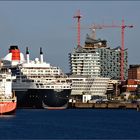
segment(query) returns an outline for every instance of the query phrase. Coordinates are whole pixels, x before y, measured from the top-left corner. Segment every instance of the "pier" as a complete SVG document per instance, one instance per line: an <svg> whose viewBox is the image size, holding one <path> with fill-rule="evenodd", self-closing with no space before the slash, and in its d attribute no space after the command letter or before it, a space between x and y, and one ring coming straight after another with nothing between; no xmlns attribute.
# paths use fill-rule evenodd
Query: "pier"
<svg viewBox="0 0 140 140"><path fill-rule="evenodd" d="M80 102L77 102L73 103L69 103L69 108L73 108L77 109L75 108L79 109L77 108L82 109L137 109L135 110L139 111L139 108L140 104L130 103L120 103L122 102L118 103L86 103Z"/></svg>

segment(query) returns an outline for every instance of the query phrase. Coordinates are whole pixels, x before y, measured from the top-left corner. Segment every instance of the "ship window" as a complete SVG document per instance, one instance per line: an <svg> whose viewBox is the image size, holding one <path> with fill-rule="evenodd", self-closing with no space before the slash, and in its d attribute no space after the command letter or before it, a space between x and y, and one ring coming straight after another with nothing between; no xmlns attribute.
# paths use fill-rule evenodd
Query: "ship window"
<svg viewBox="0 0 140 140"><path fill-rule="evenodd" d="M43 85L41 82L39 85Z"/></svg>
<svg viewBox="0 0 140 140"><path fill-rule="evenodd" d="M8 81L12 81L9 79L5 80Z"/></svg>

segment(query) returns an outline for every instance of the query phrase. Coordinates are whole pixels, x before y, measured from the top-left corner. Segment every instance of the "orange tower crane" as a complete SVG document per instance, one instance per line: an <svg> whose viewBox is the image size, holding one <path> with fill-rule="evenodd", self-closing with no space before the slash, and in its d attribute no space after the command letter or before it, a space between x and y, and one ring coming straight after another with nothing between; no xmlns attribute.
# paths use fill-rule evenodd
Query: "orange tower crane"
<svg viewBox="0 0 140 140"><path fill-rule="evenodd" d="M93 38L95 39L96 36L95 31L96 29L111 28L121 28L121 63L120 61L121 67L120 80L123 81L124 81L124 36L125 28L133 28L133 25L125 25L124 20L123 18L122 20L122 24L120 25L113 25L115 24L110 25L106 25L102 24L104 25L98 25L100 24L95 25L95 24L88 29L92 29L93 31ZM80 10L78 10L76 14L73 18L77 18L77 44L79 48L80 46L80 34L81 30L80 19L82 16L80 14ZM84 28L83 26L82 28Z"/></svg>
<svg viewBox="0 0 140 140"><path fill-rule="evenodd" d="M80 20L82 17L80 14L80 10L78 10L76 14L73 18L77 18L77 44L79 48L80 46L80 33L81 35L80 31L81 27L80 28L81 24L80 26Z"/></svg>

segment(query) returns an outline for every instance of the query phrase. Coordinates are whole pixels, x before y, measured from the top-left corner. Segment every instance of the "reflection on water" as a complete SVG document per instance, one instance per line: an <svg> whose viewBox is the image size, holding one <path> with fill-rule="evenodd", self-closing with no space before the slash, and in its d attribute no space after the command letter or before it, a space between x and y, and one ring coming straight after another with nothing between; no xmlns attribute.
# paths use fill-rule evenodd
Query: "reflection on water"
<svg viewBox="0 0 140 140"><path fill-rule="evenodd" d="M13 114L15 115L6 115L0 114L0 119L5 118L13 118L17 115Z"/></svg>

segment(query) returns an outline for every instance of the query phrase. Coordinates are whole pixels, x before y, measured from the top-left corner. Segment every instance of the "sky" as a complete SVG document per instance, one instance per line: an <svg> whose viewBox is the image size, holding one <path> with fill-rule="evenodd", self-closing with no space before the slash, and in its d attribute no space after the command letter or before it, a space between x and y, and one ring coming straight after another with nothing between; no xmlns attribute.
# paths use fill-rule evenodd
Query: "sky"
<svg viewBox="0 0 140 140"><path fill-rule="evenodd" d="M120 26L123 17L126 25L133 25L134 27L125 29L125 48L128 48L128 64L140 64L140 49L139 45L140 33L140 17L139 19L140 11L140 2L138 1L88 1L4 1L0 1L0 58L3 58L8 52L10 45L18 45L21 52L25 53L26 47L29 47L30 54L30 58L34 59L39 56L39 48L42 47L44 55L44 60L53 65L61 68L65 72L70 72L69 61L69 55L77 45L77 29L76 31L77 20L73 18L73 17L79 9L82 16L81 23L81 27L85 27L81 31L81 45L84 45L85 38L87 33L91 35L91 31L89 28L93 24L98 24L111 25L113 21L113 23ZM109 47L114 48L121 45L121 28L107 28L105 29L96 30L96 38L106 39Z"/></svg>

